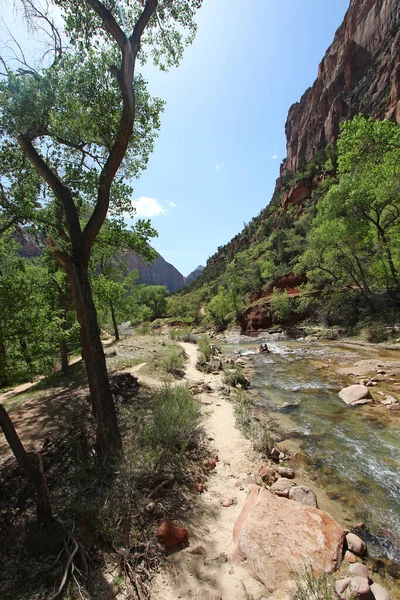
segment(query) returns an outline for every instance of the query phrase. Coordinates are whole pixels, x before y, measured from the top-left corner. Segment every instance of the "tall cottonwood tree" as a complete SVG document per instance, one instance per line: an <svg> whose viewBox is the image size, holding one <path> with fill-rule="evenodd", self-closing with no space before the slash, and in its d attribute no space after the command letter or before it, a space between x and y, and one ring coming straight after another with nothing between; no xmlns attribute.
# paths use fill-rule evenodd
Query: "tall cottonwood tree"
<svg viewBox="0 0 400 600"><path fill-rule="evenodd" d="M164 103L149 96L144 78L136 72L136 65L150 58L162 69L178 64L185 45L191 42L196 30L194 15L201 4L200 0L53 0L63 16L64 30L62 35L34 0L21 0L31 24L38 18L42 28L48 26L54 42L54 59L51 65L38 70L20 64L14 69L2 58L3 80L0 87L1 105L1 205L4 218L24 220L35 225L45 236L45 241L70 280L80 325L82 349L87 371L93 409L97 420L97 447L104 460L121 449L121 440L111 394L88 273L91 250L109 211L116 217L129 210L132 190L127 182L145 168L160 123L159 115ZM82 206L91 205L90 216L83 215ZM138 250L143 249L143 236L138 239ZM69 45L67 50L62 49L65 37Z"/></svg>

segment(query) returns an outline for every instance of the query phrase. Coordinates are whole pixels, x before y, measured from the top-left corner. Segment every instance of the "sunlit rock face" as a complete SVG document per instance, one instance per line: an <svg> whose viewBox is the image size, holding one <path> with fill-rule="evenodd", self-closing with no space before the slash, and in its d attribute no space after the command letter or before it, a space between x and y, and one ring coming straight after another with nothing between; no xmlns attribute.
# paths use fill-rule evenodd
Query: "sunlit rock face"
<svg viewBox="0 0 400 600"><path fill-rule="evenodd" d="M400 2L396 0L351 0L343 22L337 31L333 40L319 66L317 78L313 84L303 95L300 101L292 105L289 111L285 129L287 140L287 157L281 167L281 176L288 170L295 172L300 166L309 162L318 151L331 143L337 138L341 121L359 113L396 120L400 124Z"/></svg>

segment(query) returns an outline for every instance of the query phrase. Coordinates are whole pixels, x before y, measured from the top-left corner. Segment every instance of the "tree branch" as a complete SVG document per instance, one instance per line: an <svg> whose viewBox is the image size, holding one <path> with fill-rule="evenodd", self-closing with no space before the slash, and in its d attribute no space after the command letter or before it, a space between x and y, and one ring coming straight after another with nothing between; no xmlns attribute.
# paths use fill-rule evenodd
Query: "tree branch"
<svg viewBox="0 0 400 600"><path fill-rule="evenodd" d="M71 190L66 186L62 182L46 163L34 147L31 140L24 135L20 134L17 139L24 153L34 166L39 174L46 182L52 190L57 199L61 202L64 208L71 242L73 247L73 251L82 251L81 245L82 237L82 232L76 207L73 200Z"/></svg>
<svg viewBox="0 0 400 600"><path fill-rule="evenodd" d="M105 7L103 3L98 0L87 0L88 3L97 14L100 18L105 28L115 40L118 44L122 51L124 46L127 42L127 37L118 24L113 15L111 11Z"/></svg>
<svg viewBox="0 0 400 600"><path fill-rule="evenodd" d="M122 61L120 70L116 69L117 79L121 91L123 103L123 108L117 135L112 149L100 175L97 201L93 212L83 232L84 239L85 253L88 258L92 246L106 217L109 205L111 185L126 153L133 130L135 111L135 97L133 83L136 58L142 34L152 15L156 9L158 0L147 0L145 7L136 24L129 41L116 22L112 14L97 0L87 0L103 21L104 25L118 43L122 53Z"/></svg>

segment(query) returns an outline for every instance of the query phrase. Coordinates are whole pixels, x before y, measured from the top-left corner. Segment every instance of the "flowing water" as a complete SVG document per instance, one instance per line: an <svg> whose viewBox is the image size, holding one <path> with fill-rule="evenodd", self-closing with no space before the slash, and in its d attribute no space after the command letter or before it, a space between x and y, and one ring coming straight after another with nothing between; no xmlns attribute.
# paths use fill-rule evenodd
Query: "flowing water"
<svg viewBox="0 0 400 600"><path fill-rule="evenodd" d="M370 553L376 556L385 556L400 563L400 428L382 413L382 409L368 406L353 408L346 405L337 396L342 383L338 376L328 374L326 369L317 368L316 360L326 360L327 354L336 350L321 344L306 345L300 342L268 342L271 354L258 354L254 345L240 346L241 353L249 356L254 370L250 392L252 403L268 417L265 421L282 439L299 441L302 453L310 470L318 473L318 480L330 498L342 504L344 512L354 524L362 520L367 525L369 533L368 546ZM358 357L353 355L353 363Z"/></svg>

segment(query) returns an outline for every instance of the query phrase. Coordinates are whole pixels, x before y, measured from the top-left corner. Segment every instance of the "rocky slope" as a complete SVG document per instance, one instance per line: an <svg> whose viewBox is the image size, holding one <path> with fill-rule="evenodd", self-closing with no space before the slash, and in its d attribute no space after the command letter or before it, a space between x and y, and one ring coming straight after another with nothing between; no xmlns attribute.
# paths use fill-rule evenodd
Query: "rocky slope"
<svg viewBox="0 0 400 600"><path fill-rule="evenodd" d="M150 264L146 264L138 254L129 251L127 258L129 271L134 270L139 270L139 283L144 283L150 285L165 285L170 292L174 292L180 289L184 284L184 277L174 266L164 260L164 258L159 254L155 261Z"/></svg>

